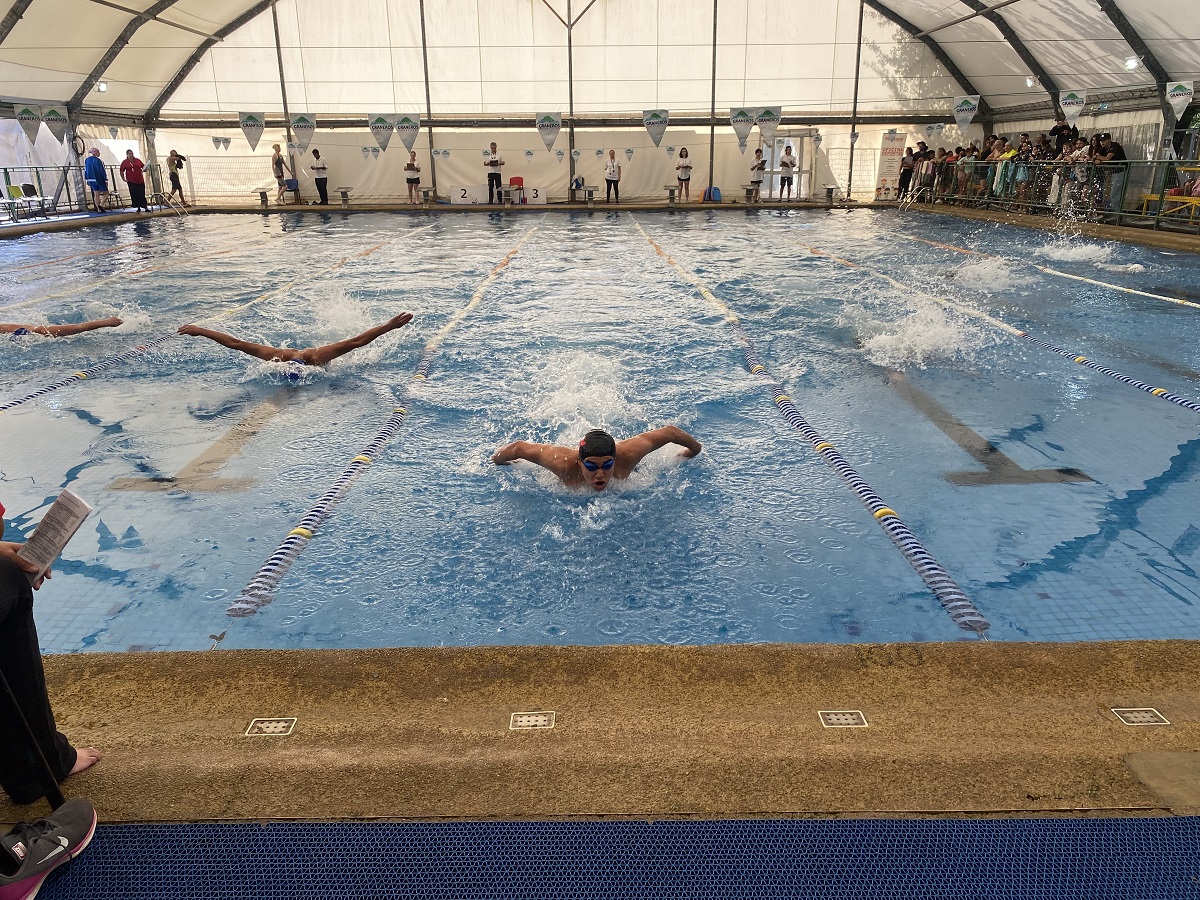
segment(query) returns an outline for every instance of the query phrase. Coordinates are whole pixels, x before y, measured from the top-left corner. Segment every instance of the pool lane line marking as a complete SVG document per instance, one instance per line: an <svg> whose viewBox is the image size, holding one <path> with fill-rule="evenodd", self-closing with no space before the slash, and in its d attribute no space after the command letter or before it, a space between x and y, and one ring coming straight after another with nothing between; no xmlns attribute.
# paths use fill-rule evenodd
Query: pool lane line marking
<svg viewBox="0 0 1200 900"><path fill-rule="evenodd" d="M836 447L802 417L782 384L763 366L739 319L729 306L715 296L699 278L676 261L634 219L634 224L661 257L706 299L720 310L740 341L748 370L769 388L775 405L787 423L798 430L810 443L815 451L848 485L948 613L957 626L983 637L990 624L948 573L929 552L896 513L839 453Z"/></svg>
<svg viewBox="0 0 1200 900"><path fill-rule="evenodd" d="M962 422L927 393L914 385L899 371L889 371L891 386L969 456L985 468L984 472L972 471L950 472L942 475L948 482L961 486L975 486L1045 484L1095 481L1075 468L1026 469L1010 458L977 432Z"/></svg>
<svg viewBox="0 0 1200 900"><path fill-rule="evenodd" d="M213 475L235 456L272 420L280 413L287 402L296 392L289 387L283 387L250 409L245 416L218 439L189 462L174 477L152 478L117 478L107 486L107 490L149 492L164 492L176 490L191 492L209 491L218 492L245 491L256 482L252 478L218 478Z"/></svg>
<svg viewBox="0 0 1200 900"><path fill-rule="evenodd" d="M175 331L140 345L122 354L111 357L92 367L82 370L24 396L0 403L0 414L25 403L42 397L52 392L83 380L117 365L135 358L155 347L180 336ZM262 294L245 303L240 304L208 318L196 320L200 322L209 322L221 319L290 288L302 280L310 282L340 267L352 259L362 258L395 241L435 226L429 225L373 246L350 257L344 257L325 269L314 273L308 273L285 284Z"/></svg>
<svg viewBox="0 0 1200 900"><path fill-rule="evenodd" d="M909 239L936 247L961 253L995 259L1009 263L1029 266L1042 272L1059 277L1078 281L1124 293L1163 301L1200 310L1200 303L1194 302L1130 288L1086 277L1063 272L1043 265L1025 260L1020 260L920 238L909 235L903 235Z"/></svg>
<svg viewBox="0 0 1200 900"><path fill-rule="evenodd" d="M1062 348L1033 336L988 314L956 302L904 284L881 271L859 264L855 268L887 281L902 291L923 296L939 304L969 317L984 321L1005 332L1070 360L1151 395L1170 402L1200 414L1200 403L1169 391L1132 378L1108 367L1097 363L1080 354ZM827 253L800 243L815 255L836 258Z"/></svg>
<svg viewBox="0 0 1200 900"><path fill-rule="evenodd" d="M370 443L352 459L334 483L306 512L229 606L226 613L229 617L242 618L254 615L264 606L270 604L279 585L291 565L329 518L355 479L372 463L403 425L412 401L407 389L391 414ZM465 306L427 342L411 382L423 381L427 378L432 360L450 330L464 319L481 301L487 287L492 284L528 239L537 231L536 227L526 233L517 244L490 272Z"/></svg>

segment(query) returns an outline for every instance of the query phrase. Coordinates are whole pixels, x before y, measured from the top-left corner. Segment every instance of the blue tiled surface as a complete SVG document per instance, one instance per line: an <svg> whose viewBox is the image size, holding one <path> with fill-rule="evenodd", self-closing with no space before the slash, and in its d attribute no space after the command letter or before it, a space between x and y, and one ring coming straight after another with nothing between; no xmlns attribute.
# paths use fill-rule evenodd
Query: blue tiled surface
<svg viewBox="0 0 1200 900"><path fill-rule="evenodd" d="M258 824L100 827L91 847L39 895L46 900L339 900L617 900L750 900L757 897L838 900L1182 900L1200 897L1200 819L1183 817L1068 820L841 820L633 822L562 822Z"/></svg>

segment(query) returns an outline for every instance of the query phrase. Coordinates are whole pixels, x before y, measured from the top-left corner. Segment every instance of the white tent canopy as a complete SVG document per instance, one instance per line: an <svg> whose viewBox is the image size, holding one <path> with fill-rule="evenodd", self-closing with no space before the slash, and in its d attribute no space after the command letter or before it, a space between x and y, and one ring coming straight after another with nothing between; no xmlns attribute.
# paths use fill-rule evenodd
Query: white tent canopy
<svg viewBox="0 0 1200 900"><path fill-rule="evenodd" d="M0 23L0 96L9 101L67 104L78 121L118 114L147 123L213 117L228 121L240 110L282 114L281 64L289 109L329 118L412 111L446 117L529 117L539 111L574 111L577 117L638 117L644 108L668 108L674 116L708 116L714 104L719 117L737 105L782 105L789 118L846 115L852 106L857 71L860 113L944 114L958 94L979 93L992 112L1050 109L1058 90L1083 90L1157 108L1165 81L1200 79L1200 4L1160 0L1017 0L989 13L999 0L866 0L861 63L856 69L860 0L594 0L425 0L394 0L277 0L278 55L271 0L15 0ZM912 36L982 10L986 13L921 38ZM565 23L574 17L569 58ZM712 77L715 5L716 73Z"/></svg>

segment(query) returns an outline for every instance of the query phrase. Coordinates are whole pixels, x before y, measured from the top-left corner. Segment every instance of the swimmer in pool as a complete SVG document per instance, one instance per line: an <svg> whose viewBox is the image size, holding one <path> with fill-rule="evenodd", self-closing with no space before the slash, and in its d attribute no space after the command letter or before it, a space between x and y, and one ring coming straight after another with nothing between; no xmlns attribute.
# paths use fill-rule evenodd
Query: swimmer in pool
<svg viewBox="0 0 1200 900"><path fill-rule="evenodd" d="M311 366L324 366L336 358L367 345L384 334L407 325L414 318L411 313L405 312L352 338L319 347L302 349L280 348L245 341L227 334L191 324L179 327L178 334L205 337L231 349L239 351L268 362L294 362Z"/></svg>
<svg viewBox="0 0 1200 900"><path fill-rule="evenodd" d="M17 336L36 334L52 337L64 337L98 329L119 326L124 323L122 319L114 317L75 324L47 325L0 323L0 334L10 334Z"/></svg>
<svg viewBox="0 0 1200 900"><path fill-rule="evenodd" d="M677 426L669 425L618 442L605 431L597 429L588 432L576 448L517 441L497 450L491 460L498 465L507 465L517 460L529 461L550 470L567 486L589 485L596 491L604 490L611 479L626 479L646 455L668 444L678 444L684 448L680 455L686 459L701 453L702 444Z"/></svg>

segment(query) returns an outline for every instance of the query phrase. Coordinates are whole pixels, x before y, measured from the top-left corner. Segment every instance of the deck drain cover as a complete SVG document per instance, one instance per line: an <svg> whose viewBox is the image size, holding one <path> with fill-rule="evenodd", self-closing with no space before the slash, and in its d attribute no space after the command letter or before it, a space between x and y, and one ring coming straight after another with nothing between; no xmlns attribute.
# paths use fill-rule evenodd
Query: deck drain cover
<svg viewBox="0 0 1200 900"><path fill-rule="evenodd" d="M526 712L512 713L510 721L510 730L549 729L554 727L555 721L555 711L544 711L542 712Z"/></svg>
<svg viewBox="0 0 1200 900"><path fill-rule="evenodd" d="M865 716L861 711L819 711L819 716L824 727L867 727Z"/></svg>
<svg viewBox="0 0 1200 900"><path fill-rule="evenodd" d="M295 717L289 718L257 718L253 720L245 733L246 736L283 736L290 735L297 721Z"/></svg>
<svg viewBox="0 0 1200 900"><path fill-rule="evenodd" d="M1170 723L1160 712L1153 708L1115 708L1110 710L1125 724L1133 726L1152 725L1170 725Z"/></svg>

